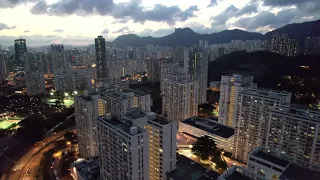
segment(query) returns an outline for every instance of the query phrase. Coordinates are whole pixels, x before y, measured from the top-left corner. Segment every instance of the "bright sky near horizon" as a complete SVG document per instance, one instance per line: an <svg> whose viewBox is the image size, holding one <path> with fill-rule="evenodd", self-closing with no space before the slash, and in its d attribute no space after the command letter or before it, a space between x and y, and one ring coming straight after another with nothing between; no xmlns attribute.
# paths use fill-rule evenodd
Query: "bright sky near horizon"
<svg viewBox="0 0 320 180"><path fill-rule="evenodd" d="M108 40L114 40L118 35L133 33L142 36L150 36L158 37L167 35L173 32L175 28L184 27L191 27L195 32L202 33L207 33L218 32L227 29L233 29L237 28L250 31L263 33L290 23L296 23L320 19L320 0L199 0L0 0L0 44L5 45L12 45L15 38L21 37L27 39L27 46L43 45L53 43L58 43L80 45L92 44L96 35L102 35Z"/></svg>

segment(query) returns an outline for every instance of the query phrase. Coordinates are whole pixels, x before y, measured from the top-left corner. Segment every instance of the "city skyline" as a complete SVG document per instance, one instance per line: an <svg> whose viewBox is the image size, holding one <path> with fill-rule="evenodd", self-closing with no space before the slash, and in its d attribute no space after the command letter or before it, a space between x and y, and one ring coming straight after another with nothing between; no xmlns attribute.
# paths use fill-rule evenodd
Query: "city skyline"
<svg viewBox="0 0 320 180"><path fill-rule="evenodd" d="M10 1L5 0L0 2L0 17L7 17L5 18L0 18L0 44L5 45L11 45L13 40L20 37L27 39L30 46L42 45L51 43L64 44L85 45L92 44L92 39L98 35L104 35L108 41L115 39L119 35L132 33L142 36L149 36L160 37L174 32L174 28L189 27L198 33L206 33L219 32L226 29L233 29L237 28L249 31L261 32L263 33L288 24L315 20L320 18L320 13L319 9L320 3L315 0L310 0L302 2L292 1L278 1L266 0L252 1L248 0L244 1L225 1L207 0L196 3L190 0L186 1L181 5L177 0L167 1L157 1L127 0L93 1L64 1L57 2L53 0L41 1L26 1L30 3L23 3L17 0L14 4ZM26 17L24 21L20 21L22 16ZM97 8L95 7L105 6L105 8ZM18 11L20 16L15 16ZM157 27L152 29L149 27Z"/></svg>

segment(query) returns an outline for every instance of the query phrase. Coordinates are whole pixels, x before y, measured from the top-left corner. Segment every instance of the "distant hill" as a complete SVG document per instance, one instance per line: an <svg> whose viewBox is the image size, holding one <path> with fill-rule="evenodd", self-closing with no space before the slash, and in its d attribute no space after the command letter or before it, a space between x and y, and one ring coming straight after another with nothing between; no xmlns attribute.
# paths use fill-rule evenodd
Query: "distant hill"
<svg viewBox="0 0 320 180"><path fill-rule="evenodd" d="M199 40L208 40L210 45L211 44L229 43L232 40L241 40L268 39L268 40L272 38L273 34L287 34L290 38L294 38L298 40L303 43L306 37L311 36L320 36L320 20L315 21L287 25L281 28L269 32L264 35L260 33L243 31L238 29L232 30L226 30L221 32L209 34L200 34L195 32L189 28L177 28L173 33L163 37L155 38L150 36L146 37L140 37L134 34L122 35L118 37L112 42L109 44L114 44L118 46L132 45L133 46L143 46L149 44L154 44L166 46L191 46L195 44L198 44Z"/></svg>
<svg viewBox="0 0 320 180"><path fill-rule="evenodd" d="M316 20L318 21L315 21L299 23L290 24L280 28L274 30L265 34L264 38L267 39L271 39L274 33L275 34L287 34L289 38L293 38L296 39L301 42L304 42L307 37L313 37L320 36L320 20Z"/></svg>
<svg viewBox="0 0 320 180"><path fill-rule="evenodd" d="M140 37L136 35L132 34L124 35L118 37L111 43L120 46L130 45L135 46L143 46L147 44L154 44L166 46L191 46L198 43L200 39L201 40L208 40L210 44L216 44L225 43L238 39L245 40L262 39L263 35L259 33L253 33L240 30L237 29L233 30L226 30L218 33L206 34L200 34L195 32L189 28L177 28L174 33L163 37L158 38L154 38L150 36L146 37Z"/></svg>
<svg viewBox="0 0 320 180"><path fill-rule="evenodd" d="M221 79L221 75L237 73L255 76L255 81L259 87L272 88L270 89L284 90L293 93L293 100L298 103L307 105L316 102L316 97L320 97L320 71L317 69L320 65L320 55L290 57L288 57L268 52L256 52L250 53L239 51L240 52L235 52L217 59L217 60L209 63L208 81L217 81ZM297 94L308 94L306 97L297 99ZM312 92L317 96L313 97Z"/></svg>

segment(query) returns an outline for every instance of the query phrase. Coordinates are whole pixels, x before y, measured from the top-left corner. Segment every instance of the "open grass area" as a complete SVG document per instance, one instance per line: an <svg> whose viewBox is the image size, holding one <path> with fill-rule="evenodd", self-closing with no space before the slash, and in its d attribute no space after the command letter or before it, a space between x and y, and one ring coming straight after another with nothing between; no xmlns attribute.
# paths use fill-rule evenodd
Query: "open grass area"
<svg viewBox="0 0 320 180"><path fill-rule="evenodd" d="M63 101L63 105L67 107L68 108L70 108L74 103L74 99L73 98L71 99L64 99ZM57 105L55 103L57 99L48 99L47 98L46 103L52 105Z"/></svg>
<svg viewBox="0 0 320 180"><path fill-rule="evenodd" d="M0 121L0 129L5 130L9 129L13 127L21 121L19 120L4 120Z"/></svg>

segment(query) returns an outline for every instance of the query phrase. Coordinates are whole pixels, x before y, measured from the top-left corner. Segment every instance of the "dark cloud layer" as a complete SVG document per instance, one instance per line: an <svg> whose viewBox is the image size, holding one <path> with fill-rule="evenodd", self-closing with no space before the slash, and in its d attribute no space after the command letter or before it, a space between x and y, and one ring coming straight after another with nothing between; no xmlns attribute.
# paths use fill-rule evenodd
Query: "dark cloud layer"
<svg viewBox="0 0 320 180"><path fill-rule="evenodd" d="M6 24L2 23L0 23L0 31L3 30L7 30L14 29L17 27L15 26L10 26Z"/></svg>
<svg viewBox="0 0 320 180"><path fill-rule="evenodd" d="M320 1L310 0L264 0L264 4L276 7L283 6L293 7L289 9L285 8L277 13L272 13L268 11L263 11L256 15L252 17L248 17L242 18L238 20L234 23L235 26L246 29L246 30L255 31L260 28L266 27L270 29L278 28L288 24L295 23L300 23L305 21L309 21L316 20L320 18Z"/></svg>
<svg viewBox="0 0 320 180"><path fill-rule="evenodd" d="M149 10L145 10L141 3L142 3L142 0L132 0L128 2L120 3L116 3L112 0L61 0L56 3L52 4L48 4L43 0L41 0L34 5L30 11L34 14L46 14L54 16L65 16L75 14L82 16L86 16L96 14L102 15L103 16L108 15L112 16L117 19L127 19L129 18L136 22L154 21L159 22L166 22L169 24L174 24L178 21L184 21L190 18L195 16L195 12L199 10L197 6L192 6L185 10L180 9L179 6L167 6L160 4L156 4L153 8Z"/></svg>
<svg viewBox="0 0 320 180"><path fill-rule="evenodd" d="M101 33L103 35L107 35L110 31L108 29L104 29Z"/></svg>
<svg viewBox="0 0 320 180"><path fill-rule="evenodd" d="M129 30L129 28L130 27L127 26L123 27L117 30L112 32L113 33L121 33L125 32Z"/></svg>
<svg viewBox="0 0 320 180"><path fill-rule="evenodd" d="M217 6L218 5L217 0L211 0L209 5L207 6L210 7Z"/></svg>
<svg viewBox="0 0 320 180"><path fill-rule="evenodd" d="M0 0L0 8L12 8L18 5L23 4L30 2L35 2L39 0Z"/></svg>

